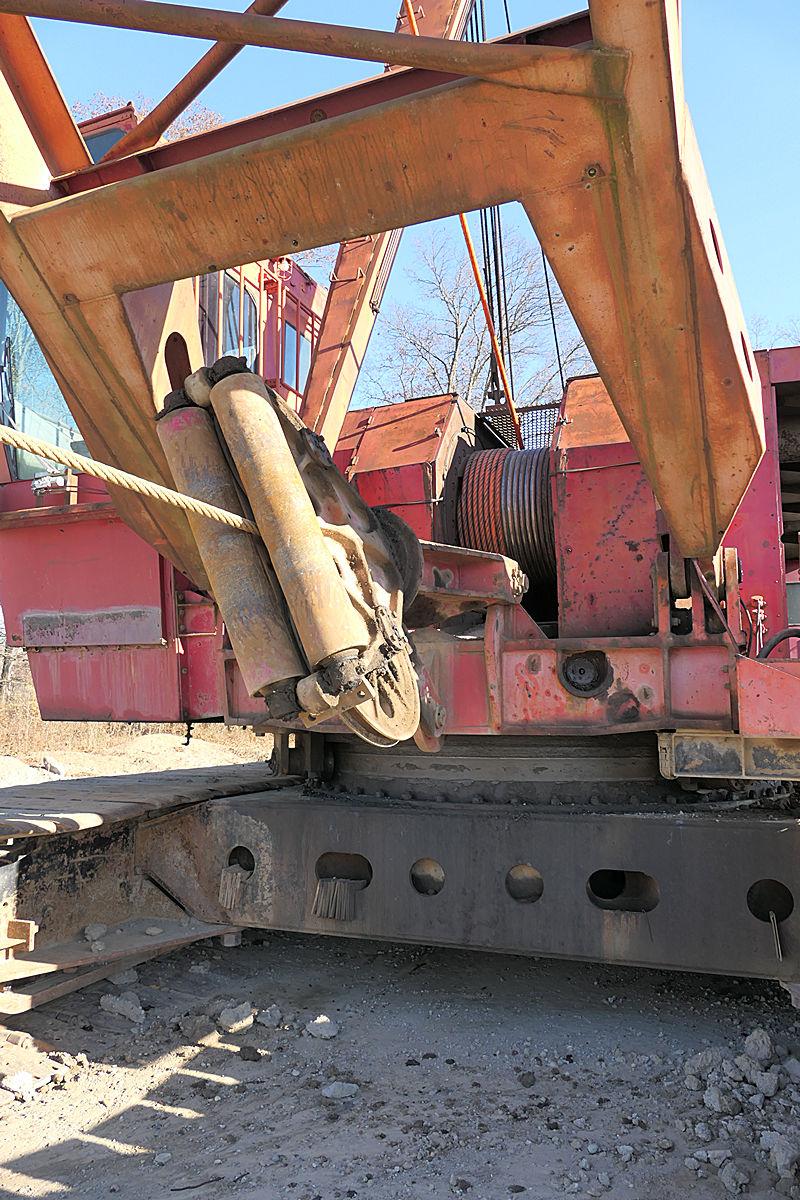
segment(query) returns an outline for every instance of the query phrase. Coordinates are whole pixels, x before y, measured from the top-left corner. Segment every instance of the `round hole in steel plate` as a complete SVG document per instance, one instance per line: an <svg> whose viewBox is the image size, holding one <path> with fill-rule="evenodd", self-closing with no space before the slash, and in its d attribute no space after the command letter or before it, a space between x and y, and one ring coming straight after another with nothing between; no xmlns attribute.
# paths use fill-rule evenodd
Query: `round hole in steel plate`
<svg viewBox="0 0 800 1200"><path fill-rule="evenodd" d="M445 882L445 872L441 864L433 858L425 857L417 860L410 869L410 880L415 890L423 896L433 896L441 892Z"/></svg>
<svg viewBox="0 0 800 1200"><path fill-rule="evenodd" d="M788 887L780 881L769 878L759 880L752 884L747 893L747 904L750 911L759 921L770 922L770 913L774 913L776 919L779 923L787 919L794 910L794 896Z"/></svg>
<svg viewBox="0 0 800 1200"><path fill-rule="evenodd" d="M508 893L515 901L522 903L532 903L540 899L543 893L544 887L542 875L538 870L527 863L518 863L508 870L505 880L505 886Z"/></svg>
<svg viewBox="0 0 800 1200"><path fill-rule="evenodd" d="M248 878L253 874L256 864L256 860L254 855L250 849L242 845L238 845L231 850L228 857L228 866L238 866L246 873Z"/></svg>
<svg viewBox="0 0 800 1200"><path fill-rule="evenodd" d="M587 894L591 902L600 909L633 912L648 912L653 910L659 902L659 890L657 881L652 877L642 872L613 869L601 869L592 873L587 882Z"/></svg>

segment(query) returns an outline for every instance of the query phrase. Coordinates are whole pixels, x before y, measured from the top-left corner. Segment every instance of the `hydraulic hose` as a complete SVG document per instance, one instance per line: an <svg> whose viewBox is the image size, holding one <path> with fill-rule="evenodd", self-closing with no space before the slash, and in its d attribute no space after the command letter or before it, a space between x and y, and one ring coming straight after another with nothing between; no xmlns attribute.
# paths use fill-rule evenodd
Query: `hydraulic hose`
<svg viewBox="0 0 800 1200"><path fill-rule="evenodd" d="M772 636L762 647L756 656L758 660L763 660L767 659L776 646L782 642L790 638L800 638L800 626L790 626L781 630Z"/></svg>

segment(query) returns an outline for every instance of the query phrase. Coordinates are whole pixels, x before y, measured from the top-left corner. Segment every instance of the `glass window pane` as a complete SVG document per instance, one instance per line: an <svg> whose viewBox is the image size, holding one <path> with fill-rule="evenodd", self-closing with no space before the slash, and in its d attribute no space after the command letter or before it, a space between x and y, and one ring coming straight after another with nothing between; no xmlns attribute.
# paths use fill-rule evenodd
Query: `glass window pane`
<svg viewBox="0 0 800 1200"><path fill-rule="evenodd" d="M0 283L0 419L3 423L62 446L69 446L77 436L74 420L25 317L4 284ZM47 470L45 462L35 456L12 451L11 459L16 465L18 478L30 478Z"/></svg>
<svg viewBox="0 0 800 1200"><path fill-rule="evenodd" d="M287 320L284 324L283 353L283 381L289 387L296 390L297 386L297 328Z"/></svg>
<svg viewBox="0 0 800 1200"><path fill-rule="evenodd" d="M238 355L238 335L240 288L226 273L223 277L223 336L222 351L223 355Z"/></svg>
<svg viewBox="0 0 800 1200"><path fill-rule="evenodd" d="M311 342L308 337L304 336L300 338L300 354L298 391L304 392L310 368L311 360Z"/></svg>
<svg viewBox="0 0 800 1200"><path fill-rule="evenodd" d="M245 287L244 307L243 352L250 370L257 371L258 367L258 338L257 307L256 303L249 291Z"/></svg>
<svg viewBox="0 0 800 1200"><path fill-rule="evenodd" d="M199 282L198 313L204 360L205 365L211 365L217 357L218 274L214 272L201 277Z"/></svg>

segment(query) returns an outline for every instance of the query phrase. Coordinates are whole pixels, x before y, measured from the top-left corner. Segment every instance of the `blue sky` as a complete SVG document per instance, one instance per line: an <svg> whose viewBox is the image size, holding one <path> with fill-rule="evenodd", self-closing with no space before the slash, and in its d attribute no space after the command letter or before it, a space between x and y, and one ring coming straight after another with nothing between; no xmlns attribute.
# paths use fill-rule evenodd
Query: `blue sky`
<svg viewBox="0 0 800 1200"><path fill-rule="evenodd" d="M721 223L747 318L776 325L800 316L800 227L800 76L797 61L800 44L800 0L684 0L684 65L687 93ZM112 95L160 97L203 51L204 42L36 20L37 32L69 102L87 99L98 90ZM251 48L244 51L204 94L204 102L230 120L374 73L367 64ZM354 0L336 5L319 0L289 0L282 15L392 29L400 0ZM520 28L570 12L569 0L508 0L513 27ZM491 35L503 32L501 0L486 0ZM402 259L390 285L389 299L403 288ZM244 6L229 0L216 0L216 7L234 9Z"/></svg>

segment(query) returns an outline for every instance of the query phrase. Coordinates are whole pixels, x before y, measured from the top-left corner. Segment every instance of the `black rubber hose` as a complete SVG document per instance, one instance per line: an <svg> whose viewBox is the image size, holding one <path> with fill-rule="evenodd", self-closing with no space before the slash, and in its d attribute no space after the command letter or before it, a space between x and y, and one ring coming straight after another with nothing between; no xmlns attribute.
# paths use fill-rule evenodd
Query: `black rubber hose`
<svg viewBox="0 0 800 1200"><path fill-rule="evenodd" d="M800 638L800 626L789 626L775 634L763 645L756 657L760 660L767 659L775 647L782 642L790 638Z"/></svg>

